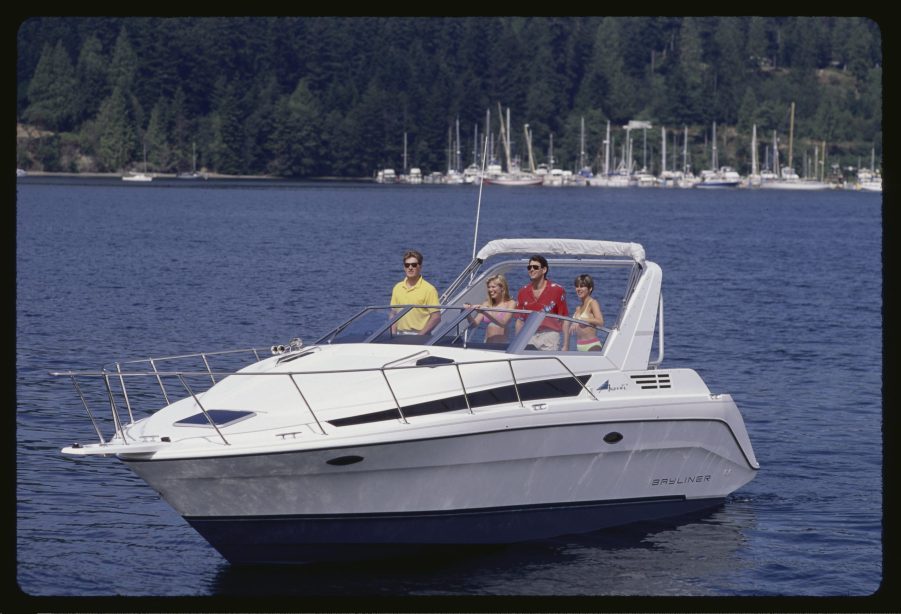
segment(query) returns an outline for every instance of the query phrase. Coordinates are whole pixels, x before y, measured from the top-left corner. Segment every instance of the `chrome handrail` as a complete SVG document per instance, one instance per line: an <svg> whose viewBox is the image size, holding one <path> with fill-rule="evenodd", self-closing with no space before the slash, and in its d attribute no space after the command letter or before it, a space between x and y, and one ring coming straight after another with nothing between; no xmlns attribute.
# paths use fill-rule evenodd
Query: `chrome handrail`
<svg viewBox="0 0 901 614"><path fill-rule="evenodd" d="M106 370L94 371L74 371L50 372L50 376L66 376L73 382L102 445L106 443L78 383L78 378L102 378L106 390L116 435L127 445L125 429L120 418L114 391L109 381L111 375L119 376L123 397L127 399L125 377L153 377L162 385L163 378L177 378L216 432L226 445L231 445L202 403L198 395L187 382L188 377L210 377L216 382L216 376L226 377L233 376L287 376L292 383L305 407L312 417L322 435L329 435L295 377L300 376L317 376L350 373L379 372L384 380L402 422L409 423L403 411L403 406L388 378L388 372L412 369L432 369L444 367L454 367L469 414L475 414L470 397L471 393L466 386L461 367L495 363L506 363L510 371L510 377L519 407L525 407L513 364L541 360L552 360L557 362L593 400L599 400L582 379L578 376L557 356L537 356L496 358L464 362L432 363L425 365L401 365L395 364L424 353L418 352L399 360L392 361L380 367L315 371L246 372L234 371L213 371L209 369L198 371L162 371L157 368L154 360L133 362L149 362L153 368L149 371L123 371L119 368L115 374ZM171 404L166 394L167 405Z"/></svg>

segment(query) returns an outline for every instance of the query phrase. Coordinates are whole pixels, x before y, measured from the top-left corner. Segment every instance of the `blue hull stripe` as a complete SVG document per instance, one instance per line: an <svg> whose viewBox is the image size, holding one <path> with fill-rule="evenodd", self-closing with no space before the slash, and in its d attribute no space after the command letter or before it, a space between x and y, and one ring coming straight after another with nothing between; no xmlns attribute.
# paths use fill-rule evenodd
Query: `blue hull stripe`
<svg viewBox="0 0 901 614"><path fill-rule="evenodd" d="M190 524L229 561L236 564L298 563L382 556L425 546L506 544L583 533L640 521L686 514L723 504L723 498L695 499L688 500L682 497L670 497L612 501L557 504L436 512L327 515L184 517Z"/></svg>

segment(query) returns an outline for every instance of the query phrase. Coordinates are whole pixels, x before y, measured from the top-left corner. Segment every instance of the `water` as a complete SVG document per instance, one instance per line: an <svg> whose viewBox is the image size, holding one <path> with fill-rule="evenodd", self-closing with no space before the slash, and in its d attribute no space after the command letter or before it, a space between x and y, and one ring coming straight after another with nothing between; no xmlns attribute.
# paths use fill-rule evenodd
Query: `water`
<svg viewBox="0 0 901 614"><path fill-rule="evenodd" d="M85 596L570 596L863 597L878 591L883 577L882 508L882 198L877 194L834 192L725 191L629 189L484 188L478 244L500 237L575 237L639 242L663 269L667 335L665 365L696 368L714 392L731 392L742 411L762 469L754 480L713 511L694 517L521 545L446 554L432 560L276 569L232 568L145 484L112 458L65 458L58 449L77 440L92 440L90 425L69 382L46 376L53 369L99 367L111 360L282 343L297 335L309 341L364 305L387 303L393 283L402 278L401 255L409 247L424 252L424 274L441 292L472 257L477 187L241 182L123 184L119 181L27 179L17 181L16 254L16 549L18 586L31 598Z"/></svg>

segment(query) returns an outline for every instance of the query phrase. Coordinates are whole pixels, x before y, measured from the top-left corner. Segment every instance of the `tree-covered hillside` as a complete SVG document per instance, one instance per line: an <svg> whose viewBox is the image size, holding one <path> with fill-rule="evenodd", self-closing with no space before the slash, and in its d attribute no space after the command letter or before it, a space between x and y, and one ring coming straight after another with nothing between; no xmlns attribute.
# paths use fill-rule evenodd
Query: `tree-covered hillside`
<svg viewBox="0 0 901 614"><path fill-rule="evenodd" d="M659 157L661 126L681 134L686 126L695 169L705 167L711 123L716 121L720 161L747 172L752 125L762 139L788 140L791 102L796 104L794 134L796 155L824 142L830 162L854 165L882 152L882 35L876 22L856 17L503 17L405 18L274 17L168 18L43 17L23 21L17 36L17 123L28 127L17 140L18 166L54 171L120 171L142 164L145 151L150 171L167 172L190 170L194 151L198 166L217 173L292 176L370 176L381 167L419 166L424 172L445 171L457 161L452 142L460 125L461 165L472 163L476 133L481 141L489 111L493 135L498 136L498 105L510 110L514 148L525 158L523 126L529 124L535 156L545 162L551 142L556 163L571 170L580 165L583 118L586 162L597 167L608 119L615 128L615 142L623 142L622 126L631 119L649 121L653 127L635 147L639 163Z"/></svg>

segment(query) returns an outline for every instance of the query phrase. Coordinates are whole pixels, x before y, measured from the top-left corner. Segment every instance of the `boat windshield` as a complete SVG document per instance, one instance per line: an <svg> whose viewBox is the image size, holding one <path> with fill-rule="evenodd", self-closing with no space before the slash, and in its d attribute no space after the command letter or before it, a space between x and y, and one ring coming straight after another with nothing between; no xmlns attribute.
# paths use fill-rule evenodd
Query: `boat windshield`
<svg viewBox="0 0 901 614"><path fill-rule="evenodd" d="M594 326L575 319L535 311L482 307L445 306L407 306L368 307L317 341L316 344L362 343L432 345L520 352L525 351L557 352L562 351L602 351L610 329ZM419 324L424 328L418 329L410 328L410 324Z"/></svg>

